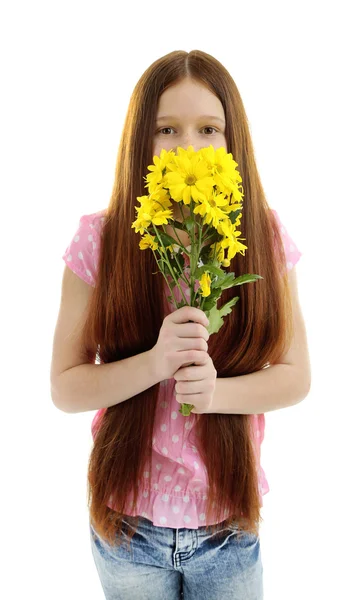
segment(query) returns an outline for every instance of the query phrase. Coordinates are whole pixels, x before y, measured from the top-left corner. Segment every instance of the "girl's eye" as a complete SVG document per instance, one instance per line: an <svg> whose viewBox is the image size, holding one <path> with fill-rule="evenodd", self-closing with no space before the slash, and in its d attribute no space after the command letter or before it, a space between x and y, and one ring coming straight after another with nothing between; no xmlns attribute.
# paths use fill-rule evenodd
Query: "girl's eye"
<svg viewBox="0 0 363 600"><path fill-rule="evenodd" d="M169 127L165 127L161 129L160 128L159 133L160 133L164 130L169 129L173 129Z"/></svg>
<svg viewBox="0 0 363 600"><path fill-rule="evenodd" d="M169 127L165 127L161 129L160 129L158 133L162 133L162 131L173 129L174 128ZM202 128L205 129L212 129L216 132L217 132L216 128L209 126Z"/></svg>
<svg viewBox="0 0 363 600"><path fill-rule="evenodd" d="M217 132L216 128L209 126L208 126L203 129L214 129L215 132Z"/></svg>

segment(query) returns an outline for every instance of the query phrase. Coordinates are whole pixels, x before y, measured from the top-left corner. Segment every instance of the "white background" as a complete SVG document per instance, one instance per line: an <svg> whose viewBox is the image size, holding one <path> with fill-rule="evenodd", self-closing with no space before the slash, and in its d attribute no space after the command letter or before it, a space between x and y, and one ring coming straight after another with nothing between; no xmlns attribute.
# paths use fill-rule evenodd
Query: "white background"
<svg viewBox="0 0 363 600"><path fill-rule="evenodd" d="M361 238L362 194L362 96L361 89L362 21L358 16L359 2L347 1L196 3L138 3L64 2L3 2L0 11L1 77L1 147L2 357L1 499L3 556L0 595L8 600L26 597L51 600L102 599L103 594L90 550L86 498L86 468L92 442L90 424L95 413L67 414L55 408L51 400L49 375L53 335L59 307L63 262L61 257L78 226L80 216L108 206L118 146L130 96L139 77L154 60L175 49L206 51L223 63L237 83L247 112L258 166L269 204L278 211L280 218L303 255L297 266L300 299L306 324L312 368L312 388L307 398L295 407L266 413L266 433L262 448L262 462L271 490L264 498L261 546L264 569L265 600L313 600L363 597L361 578L362 500L361 469L362 335Z"/></svg>

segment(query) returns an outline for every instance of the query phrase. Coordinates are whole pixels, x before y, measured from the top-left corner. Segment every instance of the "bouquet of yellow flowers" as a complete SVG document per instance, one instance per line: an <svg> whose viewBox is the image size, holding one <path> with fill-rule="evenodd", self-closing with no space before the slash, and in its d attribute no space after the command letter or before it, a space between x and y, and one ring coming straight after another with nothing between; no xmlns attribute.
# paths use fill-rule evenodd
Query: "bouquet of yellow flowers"
<svg viewBox="0 0 363 600"><path fill-rule="evenodd" d="M162 149L160 155L153 157L153 165L147 167L150 172L145 178L149 194L137 198L141 207L136 207L137 217L131 226L143 236L138 246L143 250L151 249L170 290L169 300L177 308L188 305L197 307L204 311L209 321L208 334L217 333L223 324L223 317L229 314L238 300L238 295L217 309L217 303L225 289L264 278L256 274L246 274L235 278L234 272L226 272L220 267L228 267L232 258L239 252L244 255L247 246L242 243L241 232L237 230L241 220L243 191L242 180L232 156L222 147L216 150L211 145L196 152L191 145L185 150L179 146L176 152ZM186 298L180 284L181 278L190 288L190 303ZM185 247L176 230L186 232L191 243ZM194 405L182 404L180 411L185 417L189 415ZM173 202L178 204L181 220L174 219ZM177 286L182 298L179 302L174 298L173 290ZM172 227L175 237L166 233L165 224ZM189 214L184 214L183 207Z"/></svg>

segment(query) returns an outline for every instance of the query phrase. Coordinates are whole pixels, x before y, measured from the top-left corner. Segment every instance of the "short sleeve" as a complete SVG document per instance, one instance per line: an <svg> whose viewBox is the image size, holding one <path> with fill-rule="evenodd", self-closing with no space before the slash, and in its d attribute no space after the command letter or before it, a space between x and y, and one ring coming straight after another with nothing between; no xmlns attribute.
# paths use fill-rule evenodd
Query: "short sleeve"
<svg viewBox="0 0 363 600"><path fill-rule="evenodd" d="M302 255L302 252L298 248L296 244L290 236L286 228L281 221L276 210L272 209L274 215L278 225L279 226L284 248L285 253L287 270L291 270L296 264Z"/></svg>
<svg viewBox="0 0 363 600"><path fill-rule="evenodd" d="M78 227L73 237L65 251L62 257L67 266L77 275L88 284L94 287L96 282L98 261L100 245L100 228L103 220L100 213L95 213L91 215L83 215L80 219Z"/></svg>

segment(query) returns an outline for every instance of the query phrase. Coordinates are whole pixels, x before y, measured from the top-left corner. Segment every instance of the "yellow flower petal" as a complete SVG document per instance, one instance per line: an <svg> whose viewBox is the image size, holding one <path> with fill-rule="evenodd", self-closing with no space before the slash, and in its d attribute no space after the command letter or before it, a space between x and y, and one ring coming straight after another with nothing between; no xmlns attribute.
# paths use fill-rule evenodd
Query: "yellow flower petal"
<svg viewBox="0 0 363 600"><path fill-rule="evenodd" d="M211 292L210 289L211 280L210 276L208 272L204 272L201 277L200 281L199 282L200 287L202 290L202 296L205 297L209 296Z"/></svg>

